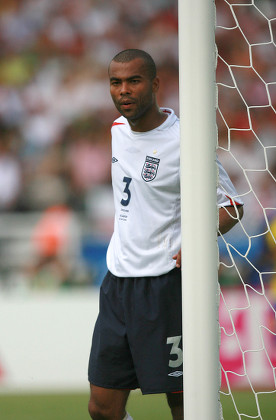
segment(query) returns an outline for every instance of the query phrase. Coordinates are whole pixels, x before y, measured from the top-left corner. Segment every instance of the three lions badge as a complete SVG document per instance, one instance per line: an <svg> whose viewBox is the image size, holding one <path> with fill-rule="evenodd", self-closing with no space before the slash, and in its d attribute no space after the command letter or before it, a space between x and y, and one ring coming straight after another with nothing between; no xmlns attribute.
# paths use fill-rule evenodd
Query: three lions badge
<svg viewBox="0 0 276 420"><path fill-rule="evenodd" d="M154 180L156 176L158 170L160 159L154 157L148 156L146 156L141 175L143 180L147 182Z"/></svg>

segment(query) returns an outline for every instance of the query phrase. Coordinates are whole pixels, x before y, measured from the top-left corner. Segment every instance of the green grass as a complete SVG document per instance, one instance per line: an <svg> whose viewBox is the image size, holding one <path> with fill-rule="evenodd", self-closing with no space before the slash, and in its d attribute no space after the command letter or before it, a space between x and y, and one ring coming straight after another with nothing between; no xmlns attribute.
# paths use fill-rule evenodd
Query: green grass
<svg viewBox="0 0 276 420"><path fill-rule="evenodd" d="M253 417L257 420L274 420L276 417L276 393L258 393L258 404L257 405L255 397L253 393L246 391L241 391L239 392L235 392L234 395L235 404L239 413L242 414ZM227 396L221 395L221 401L223 408L224 416L224 420L240 420L237 413L231 396ZM241 419L244 420L249 417L241 416ZM259 409L261 414L261 418L259 415L258 410L258 406L259 404Z"/></svg>
<svg viewBox="0 0 276 420"><path fill-rule="evenodd" d="M89 420L89 416L87 410L88 394L68 394L48 394L0 395L0 420ZM143 396L139 393L132 393L128 402L128 410L135 420L167 420L171 419L170 413L164 395L155 395ZM252 416L257 416L257 407L254 397L248 392L235 393L235 400L240 412ZM276 393L272 394L260 394L259 399L263 420L274 420L276 416ZM224 420L238 420L238 416L235 411L231 398L228 396L221 396L224 409ZM242 416L241 419L244 420L248 418Z"/></svg>

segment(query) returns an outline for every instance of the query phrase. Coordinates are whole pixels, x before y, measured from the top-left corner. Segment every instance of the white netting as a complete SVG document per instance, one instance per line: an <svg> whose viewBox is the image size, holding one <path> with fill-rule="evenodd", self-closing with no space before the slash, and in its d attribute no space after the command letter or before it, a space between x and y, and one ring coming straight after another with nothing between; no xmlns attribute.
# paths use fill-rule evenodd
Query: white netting
<svg viewBox="0 0 276 420"><path fill-rule="evenodd" d="M228 172L244 202L245 217L232 231L219 239L220 257L219 277L221 288L220 314L222 382L221 395L222 405L228 407L231 417L225 416L225 420L245 419L249 418L271 420L276 416L276 322L275 318L276 298L276 91L276 2L265 0L216 0L216 11L217 17L216 40L218 51L217 76L218 94L218 156Z"/></svg>

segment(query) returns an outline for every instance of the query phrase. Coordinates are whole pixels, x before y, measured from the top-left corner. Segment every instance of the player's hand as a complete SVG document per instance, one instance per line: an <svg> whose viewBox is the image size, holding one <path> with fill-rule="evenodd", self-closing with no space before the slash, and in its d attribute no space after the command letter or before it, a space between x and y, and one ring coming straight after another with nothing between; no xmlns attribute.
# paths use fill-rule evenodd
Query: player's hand
<svg viewBox="0 0 276 420"><path fill-rule="evenodd" d="M176 267L179 268L181 267L181 248L178 253L172 257L175 261L176 259Z"/></svg>

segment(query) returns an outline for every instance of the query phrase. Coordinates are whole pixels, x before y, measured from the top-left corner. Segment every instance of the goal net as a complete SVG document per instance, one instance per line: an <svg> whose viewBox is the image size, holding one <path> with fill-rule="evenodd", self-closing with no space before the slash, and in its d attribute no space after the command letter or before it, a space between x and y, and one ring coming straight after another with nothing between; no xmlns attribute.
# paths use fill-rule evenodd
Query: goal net
<svg viewBox="0 0 276 420"><path fill-rule="evenodd" d="M218 54L216 76L218 95L217 123L218 131L218 155L244 202L244 217L230 232L219 238L220 327L221 343L220 347L221 381L220 399L223 407L230 407L231 417L224 416L224 420L247 419L272 420L276 414L276 321L275 317L276 299L276 2L271 0L216 0L216 42ZM241 399L241 394L248 395L245 400Z"/></svg>

